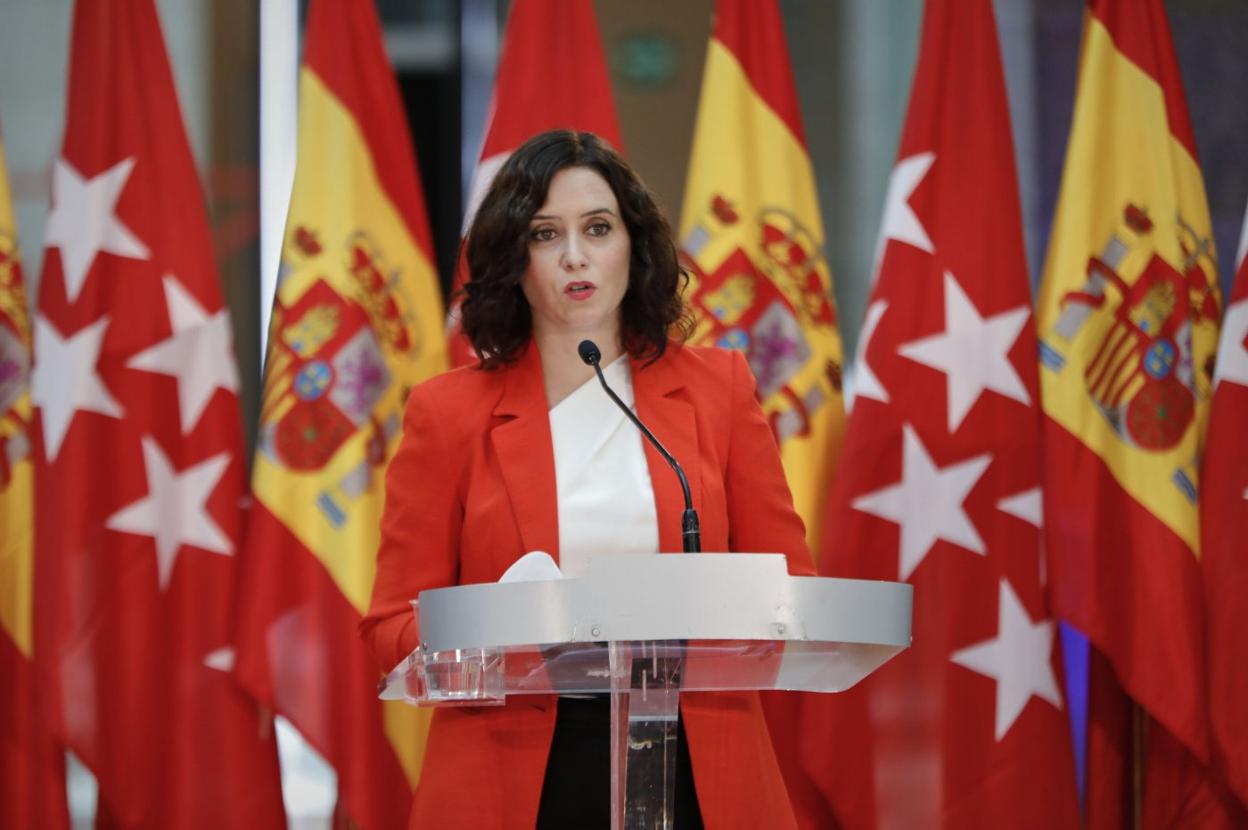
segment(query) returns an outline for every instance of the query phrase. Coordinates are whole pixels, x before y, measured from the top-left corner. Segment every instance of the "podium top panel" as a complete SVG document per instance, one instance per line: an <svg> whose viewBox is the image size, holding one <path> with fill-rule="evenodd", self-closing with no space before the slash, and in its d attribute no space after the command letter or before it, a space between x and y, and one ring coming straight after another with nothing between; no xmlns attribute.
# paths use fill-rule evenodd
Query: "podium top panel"
<svg viewBox="0 0 1248 830"><path fill-rule="evenodd" d="M912 585L892 582L790 576L782 554L635 554L591 557L588 575L579 578L467 585L423 591L418 598L422 647L428 651L586 642L662 640L755 640L840 643L905 647L910 644Z"/></svg>

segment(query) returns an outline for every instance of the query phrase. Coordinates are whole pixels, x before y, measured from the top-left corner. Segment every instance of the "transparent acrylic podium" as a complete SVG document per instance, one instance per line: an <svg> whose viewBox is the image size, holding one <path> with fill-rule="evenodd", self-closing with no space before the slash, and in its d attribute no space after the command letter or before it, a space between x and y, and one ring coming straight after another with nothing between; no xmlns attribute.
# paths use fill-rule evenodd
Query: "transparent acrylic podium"
<svg viewBox="0 0 1248 830"><path fill-rule="evenodd" d="M681 691L770 690L837 692L850 687L910 644L912 586L903 583L789 576L782 554L698 554L619 555L593 559L586 577L467 585L421 592L417 605L422 644L385 678L380 696L424 706L502 705L510 694L611 694L612 830L666 830L671 827L679 702Z"/></svg>

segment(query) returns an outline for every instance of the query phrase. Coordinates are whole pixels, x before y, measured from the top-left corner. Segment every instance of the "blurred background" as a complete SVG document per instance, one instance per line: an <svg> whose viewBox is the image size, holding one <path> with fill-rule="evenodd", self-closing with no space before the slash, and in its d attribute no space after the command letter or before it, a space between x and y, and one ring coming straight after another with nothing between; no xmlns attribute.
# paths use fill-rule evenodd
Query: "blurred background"
<svg viewBox="0 0 1248 830"><path fill-rule="evenodd" d="M278 240L285 211L293 165L295 78L305 1L283 0L158 0L183 115L208 202L221 275L234 322L249 446L254 440L261 361L261 333L272 290ZM870 284L872 257L886 186L905 112L922 14L922 0L780 0L821 204L847 356L854 354ZM450 285L469 178L478 156L508 4L507 0L377 0L388 52L400 84L422 176L443 289ZM610 67L626 155L659 196L673 221L678 218L711 19L712 0L597 0L595 6ZM1033 284L1038 281L1069 131L1083 13L1080 0L998 0L995 4L1009 91L1028 258ZM68 0L0 0L0 113L30 297L37 297L52 165L61 144L72 3ZM1243 0L1168 0L1167 6L1208 193L1225 293L1248 197L1248 107L1243 91L1248 72L1248 3ZM292 826L323 826L334 802L331 774L294 741L285 743L283 757ZM94 803L88 779L79 771L72 792L79 822ZM852 392L852 365L847 365L847 391Z"/></svg>

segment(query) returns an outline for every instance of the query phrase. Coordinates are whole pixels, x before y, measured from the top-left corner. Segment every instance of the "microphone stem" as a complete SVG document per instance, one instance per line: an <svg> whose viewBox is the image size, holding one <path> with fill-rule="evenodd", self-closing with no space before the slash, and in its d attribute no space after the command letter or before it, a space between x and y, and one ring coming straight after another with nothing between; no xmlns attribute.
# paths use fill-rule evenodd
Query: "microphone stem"
<svg viewBox="0 0 1248 830"><path fill-rule="evenodd" d="M603 389L607 394L649 441L668 463L677 475L683 492L685 507L682 517L682 540L684 552L689 553L701 552L699 519L693 507L691 492L686 476L679 464L632 410L628 405L624 403L607 383L598 360L594 360L591 364Z"/></svg>

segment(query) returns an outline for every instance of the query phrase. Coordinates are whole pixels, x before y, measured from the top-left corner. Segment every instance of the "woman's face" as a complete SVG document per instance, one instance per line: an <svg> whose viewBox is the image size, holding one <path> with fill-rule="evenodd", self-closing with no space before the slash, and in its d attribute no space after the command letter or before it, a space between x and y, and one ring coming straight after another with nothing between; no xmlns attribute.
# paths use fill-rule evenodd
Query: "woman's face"
<svg viewBox="0 0 1248 830"><path fill-rule="evenodd" d="M613 190L594 169L571 166L554 174L544 203L529 223L529 264L521 279L521 288L531 308L535 334L575 333L579 335L617 338L619 330L619 307L629 285L630 239Z"/></svg>

